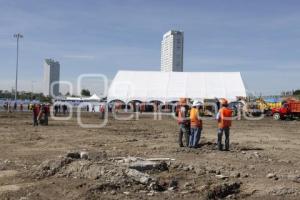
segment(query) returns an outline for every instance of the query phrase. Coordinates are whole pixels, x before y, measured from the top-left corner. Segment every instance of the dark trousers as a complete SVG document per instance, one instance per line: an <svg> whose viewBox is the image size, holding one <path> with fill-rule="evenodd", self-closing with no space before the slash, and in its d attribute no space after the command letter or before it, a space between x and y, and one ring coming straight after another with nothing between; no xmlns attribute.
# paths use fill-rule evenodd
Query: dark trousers
<svg viewBox="0 0 300 200"><path fill-rule="evenodd" d="M217 140L218 148L219 150L223 150L223 146L222 141L223 131L225 135L225 150L229 150L229 142L230 128L228 127L224 127L226 128L219 128L218 131L218 142Z"/></svg>
<svg viewBox="0 0 300 200"><path fill-rule="evenodd" d="M184 146L183 143L183 135L185 139L185 146L190 146L189 145L189 140L190 130L190 126L185 124L180 124L179 131L179 146L182 147Z"/></svg>
<svg viewBox="0 0 300 200"><path fill-rule="evenodd" d="M36 117L33 113L33 126L38 126L38 124L37 115Z"/></svg>
<svg viewBox="0 0 300 200"><path fill-rule="evenodd" d="M100 119L104 119L105 117L105 112L100 112Z"/></svg>
<svg viewBox="0 0 300 200"><path fill-rule="evenodd" d="M48 125L48 114L44 114L44 125Z"/></svg>

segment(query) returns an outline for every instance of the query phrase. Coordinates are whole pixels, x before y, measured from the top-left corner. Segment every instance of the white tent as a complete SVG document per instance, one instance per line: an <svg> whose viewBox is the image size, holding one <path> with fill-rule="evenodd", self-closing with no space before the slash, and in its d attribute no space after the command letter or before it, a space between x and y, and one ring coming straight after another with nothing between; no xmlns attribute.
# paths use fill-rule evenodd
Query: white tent
<svg viewBox="0 0 300 200"><path fill-rule="evenodd" d="M66 97L66 100L73 101L82 101L80 100L85 101L100 101L100 97L99 97L95 94L91 95L93 96L87 97Z"/></svg>
<svg viewBox="0 0 300 200"><path fill-rule="evenodd" d="M99 98L96 94L94 94L90 97L84 99L87 100L92 100L99 101L100 100L100 96Z"/></svg>
<svg viewBox="0 0 300 200"><path fill-rule="evenodd" d="M133 100L138 100L143 102L158 101L166 102L177 101L182 97L194 99L226 98L233 101L238 96L246 97L246 92L240 72L170 72L148 71L119 71L114 78L110 86L108 93L108 102L115 100L120 100L127 103Z"/></svg>

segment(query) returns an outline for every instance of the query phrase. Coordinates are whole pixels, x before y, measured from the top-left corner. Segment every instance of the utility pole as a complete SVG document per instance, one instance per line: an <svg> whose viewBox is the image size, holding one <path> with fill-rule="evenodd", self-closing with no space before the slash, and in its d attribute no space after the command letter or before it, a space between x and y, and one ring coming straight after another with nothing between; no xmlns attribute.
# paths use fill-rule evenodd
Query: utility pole
<svg viewBox="0 0 300 200"><path fill-rule="evenodd" d="M15 87L15 103L17 99L17 94L18 78L18 64L19 60L18 62L19 57L18 59L19 55L19 39L24 37L22 36L24 35L22 35L19 33L15 34L14 33L14 38L17 38L17 50L16 65L16 72Z"/></svg>

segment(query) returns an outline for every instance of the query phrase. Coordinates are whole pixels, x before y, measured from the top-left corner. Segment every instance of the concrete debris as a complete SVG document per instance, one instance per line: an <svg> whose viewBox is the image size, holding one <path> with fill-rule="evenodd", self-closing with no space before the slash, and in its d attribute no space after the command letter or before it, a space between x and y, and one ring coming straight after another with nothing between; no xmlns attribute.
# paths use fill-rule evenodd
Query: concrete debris
<svg viewBox="0 0 300 200"><path fill-rule="evenodd" d="M116 195L116 191L114 190L113 189L110 193L110 194L115 195Z"/></svg>
<svg viewBox="0 0 300 200"><path fill-rule="evenodd" d="M255 157L260 158L261 157L258 152L255 152L253 153Z"/></svg>
<svg viewBox="0 0 300 200"><path fill-rule="evenodd" d="M154 191L150 191L152 192L147 193L147 196L154 196Z"/></svg>
<svg viewBox="0 0 300 200"><path fill-rule="evenodd" d="M233 172L229 175L232 177L236 178L240 178L241 174L238 172Z"/></svg>
<svg viewBox="0 0 300 200"><path fill-rule="evenodd" d="M229 178L230 177L220 174L215 176L217 177L216 178L224 180Z"/></svg>
<svg viewBox="0 0 300 200"><path fill-rule="evenodd" d="M151 161L175 161L175 159L171 158L149 158L144 160Z"/></svg>
<svg viewBox="0 0 300 200"><path fill-rule="evenodd" d="M149 184L152 179L148 174L140 172L140 171L133 169L129 169L125 171L125 174L129 177L138 182L144 184Z"/></svg>
<svg viewBox="0 0 300 200"><path fill-rule="evenodd" d="M266 175L266 177L272 179L270 178L275 178L276 176L276 174L272 173L270 173Z"/></svg>
<svg viewBox="0 0 300 200"><path fill-rule="evenodd" d="M185 166L181 169L184 171L190 171L190 168L187 166Z"/></svg>
<svg viewBox="0 0 300 200"><path fill-rule="evenodd" d="M161 162L145 161L138 161L131 163L129 166L130 169L135 169L139 171L140 171L155 170L164 171L168 170L168 166L165 162Z"/></svg>
<svg viewBox="0 0 300 200"><path fill-rule="evenodd" d="M128 163L140 161L150 161L148 162L152 161L154 162L158 161L156 162L167 161L175 161L175 159L171 158L146 158L134 157L128 156L130 157L117 157L112 159L120 163Z"/></svg>
<svg viewBox="0 0 300 200"><path fill-rule="evenodd" d="M88 152L84 151L83 151L81 152L80 153L80 158L82 159L86 159L86 161L89 157Z"/></svg>
<svg viewBox="0 0 300 200"><path fill-rule="evenodd" d="M247 173L243 175L244 178L248 178L249 177L249 173L248 175Z"/></svg>
<svg viewBox="0 0 300 200"><path fill-rule="evenodd" d="M191 185L192 187L192 183L188 182L186 182L183 187L186 188L190 187Z"/></svg>
<svg viewBox="0 0 300 200"><path fill-rule="evenodd" d="M152 191L156 191L161 192L166 190L166 189L163 185L165 184L159 184L158 181L153 181L149 184L148 189L148 190Z"/></svg>

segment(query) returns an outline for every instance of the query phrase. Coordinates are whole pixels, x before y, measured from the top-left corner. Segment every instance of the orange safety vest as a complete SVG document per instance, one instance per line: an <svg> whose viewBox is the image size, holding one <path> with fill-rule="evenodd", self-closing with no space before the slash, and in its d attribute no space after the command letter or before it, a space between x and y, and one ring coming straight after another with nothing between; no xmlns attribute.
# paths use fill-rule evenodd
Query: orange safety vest
<svg viewBox="0 0 300 200"><path fill-rule="evenodd" d="M231 122L232 120L227 118L231 118L232 116L232 110L226 107L224 107L219 110L220 116L218 120L218 127L221 128L227 128L231 126Z"/></svg>
<svg viewBox="0 0 300 200"><path fill-rule="evenodd" d="M190 115L191 127L197 127L202 128L202 121L199 117L199 110L196 108L192 108L190 112Z"/></svg>

